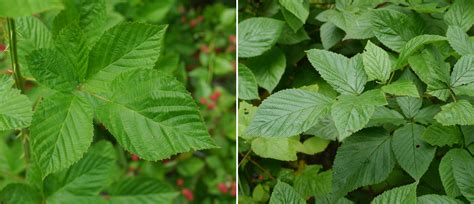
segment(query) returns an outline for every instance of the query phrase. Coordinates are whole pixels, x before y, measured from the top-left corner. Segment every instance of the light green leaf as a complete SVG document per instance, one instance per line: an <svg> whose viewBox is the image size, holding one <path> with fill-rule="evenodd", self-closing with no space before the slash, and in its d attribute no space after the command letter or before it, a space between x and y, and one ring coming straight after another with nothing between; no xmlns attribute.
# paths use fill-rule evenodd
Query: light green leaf
<svg viewBox="0 0 474 204"><path fill-rule="evenodd" d="M454 66L451 76L451 82L450 82L452 87L456 87L461 85L468 84L474 82L474 55L466 55L468 56L463 56L458 60Z"/></svg>
<svg viewBox="0 0 474 204"><path fill-rule="evenodd" d="M343 196L347 193L359 187L379 183L387 178L395 165L395 159L392 152L390 142L390 137L388 133L380 129L375 131L369 132L358 133L345 140L337 152L333 167L333 191L334 197L338 198Z"/></svg>
<svg viewBox="0 0 474 204"><path fill-rule="evenodd" d="M380 126L384 125L385 124L392 124L398 126L403 124L406 122L404 117L403 116L403 115L396 111L383 106L379 106L375 108L374 112L367 125L367 127Z"/></svg>
<svg viewBox="0 0 474 204"><path fill-rule="evenodd" d="M152 178L140 177L131 177L117 183L113 184L109 192L110 196L110 204L144 203L142 204L168 203L173 203L174 199L179 195L172 187L167 184Z"/></svg>
<svg viewBox="0 0 474 204"><path fill-rule="evenodd" d="M29 16L33 14L37 14L48 10L55 9L59 9L64 8L60 0L2 0L0 3L0 17L10 17Z"/></svg>
<svg viewBox="0 0 474 204"><path fill-rule="evenodd" d="M23 145L21 141L13 142L13 144L9 145L5 142L1 140L0 141L0 155L2 155L0 158L0 175L16 175L21 173L25 168L25 161L23 158ZM7 177L8 179L8 176L4 176Z"/></svg>
<svg viewBox="0 0 474 204"><path fill-rule="evenodd" d="M399 80L387 85L386 85L381 88L385 93L391 94L397 96L406 96L419 97L418 89L417 88L413 81L407 80Z"/></svg>
<svg viewBox="0 0 474 204"><path fill-rule="evenodd" d="M458 100L457 102L453 102L442 106L441 108L441 112L440 112L434 116L435 120L443 125L474 125L474 108L470 102L465 100Z"/></svg>
<svg viewBox="0 0 474 204"><path fill-rule="evenodd" d="M87 150L91 143L93 138L93 111L86 99L81 96L59 93L46 98L40 103L33 117L30 132L31 145L33 157L41 168L42 178L46 177L48 174L62 170L70 166L79 160Z"/></svg>
<svg viewBox="0 0 474 204"><path fill-rule="evenodd" d="M461 132L458 127L454 126L444 126L440 124L436 123L431 125L425 130L425 131L422 136L422 139L432 145L439 146L443 146L447 145L451 147L453 145L462 143L463 138Z"/></svg>
<svg viewBox="0 0 474 204"><path fill-rule="evenodd" d="M449 25L453 26L457 26L461 27L464 31L466 31L470 29L474 21L474 6L471 1L467 0L457 0L453 2L453 3L445 14L444 17L445 22Z"/></svg>
<svg viewBox="0 0 474 204"><path fill-rule="evenodd" d="M299 19L301 23L304 23L308 17L309 15L309 5L307 0L279 0L279 2L283 8L290 12L292 14Z"/></svg>
<svg viewBox="0 0 474 204"><path fill-rule="evenodd" d="M307 130L316 124L320 119L328 114L332 99L318 93L314 92L296 89L287 89L273 94L265 100L263 102L258 109L251 123L247 129L246 134L251 135L255 135L269 137L290 137L301 133Z"/></svg>
<svg viewBox="0 0 474 204"><path fill-rule="evenodd" d="M238 136L243 138L246 139L250 139L253 137L248 135L247 136L246 131L245 131L253 118L255 113L257 109L258 108L244 101L243 101L239 103L238 116Z"/></svg>
<svg viewBox="0 0 474 204"><path fill-rule="evenodd" d="M329 144L330 142L330 140L323 139L318 137L312 137L310 138L305 140L302 145L302 149L298 150L306 154L316 154L324 151Z"/></svg>
<svg viewBox="0 0 474 204"><path fill-rule="evenodd" d="M396 130L393 135L392 140L392 149L397 160L401 167L413 177L417 182L421 178L428 169L429 166L434 157L437 148L431 146L427 143L423 141L421 137L425 129L423 126L411 123L409 123L403 127Z"/></svg>
<svg viewBox="0 0 474 204"><path fill-rule="evenodd" d="M28 57L28 67L31 73L36 79L40 83L52 89L60 91L72 91L79 85L81 80L79 74L75 69L73 64L74 62L69 60L67 56L63 53L57 50L53 49L43 49L45 48L33 51Z"/></svg>
<svg viewBox="0 0 474 204"><path fill-rule="evenodd" d="M453 163L454 156L457 154L463 154L465 150L457 149L451 149L450 151L443 156L439 165L439 173L442 184L447 195L451 197L457 197L461 195L461 191L456 183L454 176L453 169L454 168Z"/></svg>
<svg viewBox="0 0 474 204"><path fill-rule="evenodd" d="M248 67L254 74L258 84L267 90L271 93L278 84L281 78L285 71L286 65L286 58L284 54L281 50L275 47L261 55L253 58L249 58L246 63Z"/></svg>
<svg viewBox="0 0 474 204"><path fill-rule="evenodd" d="M74 203L101 202L102 199L98 194L108 183L111 172L115 163L116 153L114 148L111 143L104 141L100 141L92 146L82 159L67 170L58 173L52 174L45 179L45 186L47 186L48 195L47 203Z"/></svg>
<svg viewBox="0 0 474 204"><path fill-rule="evenodd" d="M43 23L40 19L32 16L27 17L21 17L15 19L15 24L17 35L17 44L18 60L20 64L21 69L23 75L27 77L31 77L31 73L29 72L27 60L27 56L31 54L35 50L42 48L52 48L52 37L51 33L47 27Z"/></svg>
<svg viewBox="0 0 474 204"><path fill-rule="evenodd" d="M239 63L238 68L238 78L239 80L238 95L240 99L247 100L259 99L257 81L254 75L250 69L246 66L243 64Z"/></svg>
<svg viewBox="0 0 474 204"><path fill-rule="evenodd" d="M465 55L474 54L474 41L469 38L469 37L463 29L457 26L449 26L447 32L446 36L447 34L448 41L451 46L457 53L461 55Z"/></svg>
<svg viewBox="0 0 474 204"><path fill-rule="evenodd" d="M422 100L421 98L413 97L408 97L404 96L406 97L397 97L396 100L400 107L403 113L407 118L411 118L415 117L421 108L422 106Z"/></svg>
<svg viewBox="0 0 474 204"><path fill-rule="evenodd" d="M313 66L328 83L336 90L342 94L347 94L356 95L360 94L364 90L364 86L367 80L367 76L364 71L363 67L362 57L358 55L350 59L342 55L327 51L323 50L313 49L307 51L307 55L309 60Z"/></svg>
<svg viewBox="0 0 474 204"><path fill-rule="evenodd" d="M420 34L420 30L417 25L415 21L405 14L394 10L384 9L379 9L372 12L372 24L374 29L373 31L377 39L383 44L396 52L400 52L407 42L414 37Z"/></svg>
<svg viewBox="0 0 474 204"><path fill-rule="evenodd" d="M446 196L442 195L431 194L427 195L424 195L417 198L417 203L420 204L462 204L462 202L453 198Z"/></svg>
<svg viewBox="0 0 474 204"><path fill-rule="evenodd" d="M364 69L367 74L369 81L374 80L378 80L384 84L390 77L391 69L392 65L387 52L370 41L368 41L365 47L365 51L362 56L363 56Z"/></svg>
<svg viewBox="0 0 474 204"><path fill-rule="evenodd" d="M461 193L469 202L474 202L474 158L465 150L458 150L460 151L455 151L451 158L452 159L453 171L454 178L458 187L459 187Z"/></svg>
<svg viewBox="0 0 474 204"><path fill-rule="evenodd" d="M92 49L89 56L88 70L84 89L94 92L107 92L109 88L108 84L119 74L129 70L140 69L152 69L160 55L161 48L166 26L154 26L142 23L121 23L106 31Z"/></svg>
<svg viewBox="0 0 474 204"><path fill-rule="evenodd" d="M277 184L274 188L270 199L270 204L286 204L290 203L295 204L304 204L306 203L304 199L294 190L294 188L287 184L279 180Z"/></svg>
<svg viewBox="0 0 474 204"><path fill-rule="evenodd" d="M301 143L297 139L293 138L278 138L258 137L253 140L251 144L252 151L259 156L263 158L269 158L278 160L283 161L295 161L297 158L297 153L301 146Z"/></svg>
<svg viewBox="0 0 474 204"><path fill-rule="evenodd" d="M124 148L146 160L156 160L165 159L175 154L192 150L206 149L215 147L215 144L209 135L194 101L183 85L175 79L158 70L135 70L121 74L112 82L110 99L106 99L106 103L98 108L97 112L98 118Z"/></svg>
<svg viewBox="0 0 474 204"><path fill-rule="evenodd" d="M57 51L63 54L69 63L70 62L71 67L65 67L62 69L72 69L76 73L79 80L81 82L83 81L87 71L88 59L89 49L86 44L86 39L82 31L77 24L70 24L62 29L59 33L54 40Z"/></svg>
<svg viewBox="0 0 474 204"><path fill-rule="evenodd" d="M19 90L10 88L12 83L8 82L4 84L9 85L10 86L0 89L0 130L10 130L27 127L30 125L32 118L33 113L32 108L32 104L27 96L21 94Z"/></svg>
<svg viewBox="0 0 474 204"><path fill-rule="evenodd" d="M417 183L412 183L414 184L411 184L399 187L386 191L380 195L375 198L371 203L372 204L378 204L397 203L401 203L412 204L416 203L417 198L416 197L416 193Z"/></svg>
<svg viewBox="0 0 474 204"><path fill-rule="evenodd" d="M40 203L42 202L42 198L40 192L36 189L26 184L18 183L8 184L1 192L0 190L0 201L3 203L8 204L12 203L19 204L29 204Z"/></svg>
<svg viewBox="0 0 474 204"><path fill-rule="evenodd" d="M369 120L374 112L376 106L382 106L387 104L385 97L383 93L380 89L376 89L365 92L359 96L355 96L343 95L339 96L337 101L332 105L331 110L331 115L334 120L337 129L339 134L338 140L342 141L349 136L365 127L368 124Z"/></svg>
<svg viewBox="0 0 474 204"><path fill-rule="evenodd" d="M245 58L258 56L262 54L266 51L270 49L278 40L283 29L284 22L272 19L270 18L259 17L255 18L250 18L243 21L239 23L238 28L239 26L238 33L239 37L238 48L238 57Z"/></svg>
<svg viewBox="0 0 474 204"><path fill-rule="evenodd" d="M65 27L71 24L78 24L83 32L87 42L87 46L92 46L97 40L103 32L105 28L107 18L106 7L106 0L64 0L65 4L65 9L60 12L54 19L52 29L53 33L57 33Z"/></svg>
<svg viewBox="0 0 474 204"><path fill-rule="evenodd" d="M305 198L307 198L311 196L315 196L316 198L327 195L327 194L331 193L332 189L332 171L330 170L323 172L319 173L320 167L313 165L307 165L299 175L296 175L294 182L294 186L295 190L299 193Z"/></svg>
<svg viewBox="0 0 474 204"><path fill-rule="evenodd" d="M447 40L447 38L443 36L435 35L430 35L424 34L426 35L420 35L412 38L405 44L401 50L396 64L396 68L400 68L406 64L406 62L409 58L411 56L421 49L424 45L428 44Z"/></svg>
<svg viewBox="0 0 474 204"><path fill-rule="evenodd" d="M320 26L320 36L322 44L325 50L328 50L339 42L341 41L341 40L344 36L344 32L337 27L337 26L330 22L327 22Z"/></svg>

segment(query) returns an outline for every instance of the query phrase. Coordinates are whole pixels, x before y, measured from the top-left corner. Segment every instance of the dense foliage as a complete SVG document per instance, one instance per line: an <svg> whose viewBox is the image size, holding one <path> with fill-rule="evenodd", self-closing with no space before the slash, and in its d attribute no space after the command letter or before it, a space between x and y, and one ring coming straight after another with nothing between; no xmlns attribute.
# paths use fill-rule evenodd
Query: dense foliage
<svg viewBox="0 0 474 204"><path fill-rule="evenodd" d="M7 203L182 203L194 201L200 203L233 203L235 199L235 87L233 62L235 58L235 10L232 6L212 1L198 6L186 1L169 0L163 1L47 0L0 1L0 12L4 41L1 45L0 90L0 201Z"/></svg>
<svg viewBox="0 0 474 204"><path fill-rule="evenodd" d="M365 0L344 1L340 0L240 0L239 5L239 71L239 152L239 201L243 203L304 203L308 201L319 203L468 203L474 202L474 90L474 42L471 37L474 20L474 4L467 0L444 1L440 0L409 0L405 1Z"/></svg>

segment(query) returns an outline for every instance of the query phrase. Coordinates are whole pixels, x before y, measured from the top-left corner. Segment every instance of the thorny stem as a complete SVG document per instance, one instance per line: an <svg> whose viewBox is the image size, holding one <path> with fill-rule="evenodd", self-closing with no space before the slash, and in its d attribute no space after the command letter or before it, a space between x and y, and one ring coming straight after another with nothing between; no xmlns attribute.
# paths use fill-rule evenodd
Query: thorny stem
<svg viewBox="0 0 474 204"><path fill-rule="evenodd" d="M7 24L9 39L8 37L9 43L10 55L12 64L13 74L15 81L16 88L17 88L23 93L24 93L23 78L21 74L20 69L18 58L17 49L17 42L16 33L15 22L13 18L7 18ZM29 163L30 157L30 151L29 144L28 140L29 140L27 131L24 127L19 134L20 137L23 141L24 153L24 157L27 165Z"/></svg>
<svg viewBox="0 0 474 204"><path fill-rule="evenodd" d="M16 87L23 93L24 92L23 79L20 70L19 62L18 61L17 48L17 44L15 23L14 19L10 18L7 18L7 22L9 37L9 41L10 55L11 59L14 78Z"/></svg>

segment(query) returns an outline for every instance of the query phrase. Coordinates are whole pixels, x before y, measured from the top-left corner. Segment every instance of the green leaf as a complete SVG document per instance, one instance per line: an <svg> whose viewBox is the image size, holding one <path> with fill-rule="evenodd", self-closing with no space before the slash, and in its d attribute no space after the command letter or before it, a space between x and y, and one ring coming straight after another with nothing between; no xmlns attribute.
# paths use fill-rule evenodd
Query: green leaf
<svg viewBox="0 0 474 204"><path fill-rule="evenodd" d="M70 61L65 54L67 54L54 49L44 49L44 48L32 52L28 57L28 67L31 73L36 79L40 83L47 86L52 89L60 91L72 91L79 85L81 80L78 72L74 68L73 61Z"/></svg>
<svg viewBox="0 0 474 204"><path fill-rule="evenodd" d="M281 50L275 47L261 55L253 58L249 58L246 63L248 67L254 74L258 84L265 89L271 93L278 84L282 76L285 71L286 65L286 58L284 54Z"/></svg>
<svg viewBox="0 0 474 204"><path fill-rule="evenodd" d="M304 204L306 203L304 199L294 190L294 188L284 182L278 181L277 185L274 187L270 200L269 204L286 204L290 203L295 204Z"/></svg>
<svg viewBox="0 0 474 204"><path fill-rule="evenodd" d="M22 74L28 77L32 75L31 74L28 69L27 56L31 54L34 51L41 48L52 48L52 37L51 33L47 27L43 23L40 19L32 16L27 17L21 17L15 19L15 24L17 35L17 44L18 60L20 64Z"/></svg>
<svg viewBox="0 0 474 204"><path fill-rule="evenodd" d="M305 131L305 134L314 135L321 138L329 140L336 140L339 136L337 129L334 122L330 116L331 115L327 116L329 117L321 118L317 124L309 129L310 130Z"/></svg>
<svg viewBox="0 0 474 204"><path fill-rule="evenodd" d="M328 114L332 99L318 93L309 91L294 89L287 89L273 94L265 100L263 102L259 107L251 123L247 129L246 134L251 135L255 135L269 137L290 137L301 133L307 130L316 124L320 119Z"/></svg>
<svg viewBox="0 0 474 204"><path fill-rule="evenodd" d="M315 49L307 50L307 55L309 60L313 66L328 83L337 91L342 94L347 94L356 95L360 94L364 90L364 86L367 80L367 76L364 71L362 57L358 55L350 59L342 55L327 51Z"/></svg>
<svg viewBox="0 0 474 204"><path fill-rule="evenodd" d="M21 94L19 90L11 88L11 83L7 81L6 85L10 84L10 87L5 87L4 89L0 89L0 130L10 130L27 127L30 125L32 118L33 113L32 108L32 104L27 96Z"/></svg>
<svg viewBox="0 0 474 204"><path fill-rule="evenodd" d="M474 54L474 41L470 39L463 29L457 26L449 26L447 32L446 36L447 34L448 41L451 46L457 53L461 55L465 55Z"/></svg>
<svg viewBox="0 0 474 204"><path fill-rule="evenodd" d="M454 66L451 76L451 85L452 87L456 87L461 85L468 84L474 82L474 55L466 55L468 56L463 56L458 60Z"/></svg>
<svg viewBox="0 0 474 204"><path fill-rule="evenodd" d="M286 9L285 8L281 8L280 11L282 14L286 22L286 26L287 26L293 31L291 32L296 32L302 28L304 24L304 22L300 22L302 21L296 16ZM305 7L309 7L308 1L307 0L303 0L305 1L307 6Z"/></svg>
<svg viewBox="0 0 474 204"><path fill-rule="evenodd" d="M312 138L306 139L303 143L303 148L299 150L301 152L307 154L316 154L324 151L329 144L330 142L330 140L323 139L318 137L310 137Z"/></svg>
<svg viewBox="0 0 474 204"><path fill-rule="evenodd" d="M392 139L392 149L397 160L401 167L413 177L417 182L421 178L428 169L429 166L435 155L436 148L431 146L427 143L423 141L421 137L425 129L423 126L411 123L410 123L398 129L394 133Z"/></svg>
<svg viewBox="0 0 474 204"><path fill-rule="evenodd" d="M424 34L426 35L420 35L412 38L405 44L401 50L396 64L396 68L400 68L404 65L405 65L407 60L414 54L424 46L424 45L433 43L447 40L447 38L443 36L435 35L428 35Z"/></svg>
<svg viewBox="0 0 474 204"><path fill-rule="evenodd" d="M471 1L467 0L458 0L454 2L453 3L445 14L444 17L445 22L449 25L453 26L457 26L461 27L464 31L466 31L470 29L474 21L474 6Z"/></svg>
<svg viewBox="0 0 474 204"><path fill-rule="evenodd" d="M305 199L311 196L315 196L317 198L329 194L332 190L331 185L332 187L332 172L331 170L319 173L320 167L312 165L307 165L299 175L297 175L294 181L294 186L295 190L301 194Z"/></svg>
<svg viewBox="0 0 474 204"><path fill-rule="evenodd" d="M0 201L7 204L11 203L20 204L30 204L41 203L42 199L41 195L38 191L38 190L26 184L18 183L8 184L1 192L0 190Z"/></svg>
<svg viewBox="0 0 474 204"><path fill-rule="evenodd" d="M270 18L258 17L256 18L250 18L243 21L239 23L238 28L239 26L238 33L239 38L238 45L238 57L243 58L253 57L258 56L262 54L269 49L276 43L279 38L285 24L281 21L272 19Z"/></svg>
<svg viewBox="0 0 474 204"><path fill-rule="evenodd" d="M447 195L451 197L457 197L461 195L461 192L459 188L456 183L454 176L453 169L454 168L453 163L454 156L457 154L464 154L463 150L459 149L451 149L450 151L443 156L439 165L439 173L442 184Z"/></svg>
<svg viewBox="0 0 474 204"><path fill-rule="evenodd" d="M402 114L396 111L383 106L379 106L375 108L374 112L367 125L368 127L379 126L386 124L392 124L397 126L401 125L405 123L405 119Z"/></svg>
<svg viewBox="0 0 474 204"><path fill-rule="evenodd" d="M332 23L328 22L327 22L320 26L320 36L322 44L325 50L328 50L339 42L341 41L341 40L344 36L344 32L337 27L337 26Z"/></svg>
<svg viewBox="0 0 474 204"><path fill-rule="evenodd" d="M29 16L33 14L37 14L48 10L55 9L59 9L63 8L62 4L60 0L2 0L0 3L0 17L10 17Z"/></svg>
<svg viewBox="0 0 474 204"><path fill-rule="evenodd" d="M440 124L436 123L431 125L425 130L425 131L422 136L422 139L432 145L439 146L443 146L447 145L451 147L452 145L457 144L461 144L463 139L462 134L458 127L454 126L444 126Z"/></svg>
<svg viewBox="0 0 474 204"><path fill-rule="evenodd" d="M397 52L400 52L407 42L414 37L420 34L420 30L415 21L405 14L394 10L384 9L379 9L372 12L372 24L374 29L373 31L377 39L383 44L389 48Z"/></svg>
<svg viewBox="0 0 474 204"><path fill-rule="evenodd" d="M417 203L420 204L462 204L462 202L453 198L446 196L442 195L431 194L427 195L424 195L417 198Z"/></svg>
<svg viewBox="0 0 474 204"><path fill-rule="evenodd" d="M364 69L367 74L369 81L374 80L378 80L384 84L390 77L391 69L392 65L387 52L370 41L368 41L365 47L365 51L362 56L363 56Z"/></svg>
<svg viewBox="0 0 474 204"><path fill-rule="evenodd" d="M59 13L54 19L52 29L53 33L57 33L65 27L71 24L78 24L83 32L87 42L87 46L92 46L97 40L103 32L107 21L106 4L106 0L64 0L66 8Z"/></svg>
<svg viewBox="0 0 474 204"><path fill-rule="evenodd" d="M89 49L86 44L86 38L81 30L77 24L70 24L62 29L54 39L55 45L58 52L62 53L66 60L70 63L70 67L67 67L67 69L72 69L81 83L83 81L87 71Z"/></svg>
<svg viewBox="0 0 474 204"><path fill-rule="evenodd" d="M156 160L165 159L175 154L192 150L206 149L215 147L215 144L209 135L194 101L183 85L175 79L158 70L135 70L121 74L112 82L110 99L106 99L106 103L98 108L97 112L98 118L124 148L146 160ZM156 148L158 143L161 148Z"/></svg>
<svg viewBox="0 0 474 204"><path fill-rule="evenodd" d="M276 138L258 137L253 140L251 144L252 151L260 157L265 158L269 158L278 160L283 161L295 161L297 158L297 153L301 146L301 143L297 139L293 138Z"/></svg>
<svg viewBox="0 0 474 204"><path fill-rule="evenodd" d="M254 75L250 69L245 65L239 63L238 72L239 85L238 90L239 91L238 95L240 99L247 100L259 99L257 81Z"/></svg>
<svg viewBox="0 0 474 204"><path fill-rule="evenodd" d="M15 142L11 145L9 145L3 141L1 139L0 141L0 155L2 155L2 157L0 157L0 175L13 175L20 174L25 168L25 163L23 157L23 145L21 141Z"/></svg>
<svg viewBox="0 0 474 204"><path fill-rule="evenodd" d="M308 17L309 15L309 5L307 0L279 0L279 2L281 6L292 14L299 19L301 23L304 23Z"/></svg>
<svg viewBox="0 0 474 204"><path fill-rule="evenodd" d="M43 178L49 174L55 172L62 170L70 166L80 159L87 150L91 143L93 138L93 111L87 100L83 96L58 93L51 96L45 97L43 102L40 103L33 117L30 132L31 145L33 157L41 168Z"/></svg>
<svg viewBox="0 0 474 204"><path fill-rule="evenodd" d="M421 98L413 97L408 97L404 96L406 97L397 97L396 100L400 107L403 113L407 118L411 118L415 117L421 108L422 106L422 100Z"/></svg>
<svg viewBox="0 0 474 204"><path fill-rule="evenodd" d="M142 177L132 177L121 181L112 185L112 187L109 192L110 198L110 203L113 204L141 203L145 204L164 203L173 203L174 199L179 195L172 187L165 183L161 181L152 178Z"/></svg>
<svg viewBox="0 0 474 204"><path fill-rule="evenodd" d="M338 140L341 141L349 136L365 127L368 123L375 109L375 106L382 106L387 104L384 94L378 89L365 92L359 96L355 96L343 95L339 96L337 101L332 105L331 110L331 115L334 120L337 129L339 134Z"/></svg>
<svg viewBox="0 0 474 204"><path fill-rule="evenodd" d="M415 184L411 184L399 187L386 191L380 195L375 198L371 203L372 204L376 204L397 203L416 203L417 198L416 197L416 193L417 183L413 183Z"/></svg>
<svg viewBox="0 0 474 204"><path fill-rule="evenodd" d="M440 110L440 109L439 105L434 105L430 106L423 108L415 115L414 120L416 122L427 125L430 124L435 123L435 121L434 117Z"/></svg>
<svg viewBox="0 0 474 204"><path fill-rule="evenodd" d="M474 158L465 150L461 150L459 151L455 151L451 158L452 159L453 171L454 178L458 187L459 187L461 193L469 202L474 202Z"/></svg>
<svg viewBox="0 0 474 204"><path fill-rule="evenodd" d="M45 179L45 185L48 192L47 203L76 203L99 202L104 198L98 196L99 193L108 183L111 172L115 163L116 153L114 148L111 143L104 141L100 141L92 146L82 159L67 170L58 173L52 174Z"/></svg>
<svg viewBox="0 0 474 204"><path fill-rule="evenodd" d="M453 102L442 106L441 108L441 112L440 112L434 116L435 120L443 125L474 125L474 109L472 105L469 101L463 100L458 100L457 102Z"/></svg>
<svg viewBox="0 0 474 204"><path fill-rule="evenodd" d="M88 70L84 89L96 92L107 92L111 81L121 73L129 70L142 69L152 69L160 55L161 48L166 26L154 26L142 23L121 23L106 31L92 49L89 56Z"/></svg>
<svg viewBox="0 0 474 204"><path fill-rule="evenodd" d="M395 159L392 152L390 144L390 137L388 133L379 129L379 130L361 132L354 135L345 140L342 145L337 151L336 157L334 161L333 170L333 193L336 198L342 197L347 193L362 186L364 186L379 183L387 178L395 165Z"/></svg>
<svg viewBox="0 0 474 204"><path fill-rule="evenodd" d="M417 88L413 81L407 80L399 80L387 85L386 85L381 88L385 93L390 94L397 96L406 96L419 97L418 89Z"/></svg>
<svg viewBox="0 0 474 204"><path fill-rule="evenodd" d="M278 44L291 45L299 43L310 39L307 33L304 28L300 28L299 30L295 32L287 25L286 24L283 28L282 32L278 40Z"/></svg>

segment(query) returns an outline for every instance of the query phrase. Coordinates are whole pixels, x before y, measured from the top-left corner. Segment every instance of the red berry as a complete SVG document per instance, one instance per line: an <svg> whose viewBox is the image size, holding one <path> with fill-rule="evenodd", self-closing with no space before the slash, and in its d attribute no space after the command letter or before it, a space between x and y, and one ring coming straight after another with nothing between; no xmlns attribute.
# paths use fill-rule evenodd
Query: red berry
<svg viewBox="0 0 474 204"><path fill-rule="evenodd" d="M259 175L258 178L260 181L263 181L264 179L263 175Z"/></svg>
<svg viewBox="0 0 474 204"><path fill-rule="evenodd" d="M132 154L131 157L132 160L134 161L138 161L140 159L136 154Z"/></svg>
<svg viewBox="0 0 474 204"><path fill-rule="evenodd" d="M234 181L233 183L232 181L230 193L232 197L235 197L237 192L236 191L236 182Z"/></svg>
<svg viewBox="0 0 474 204"><path fill-rule="evenodd" d="M129 166L128 171L129 172L134 172L135 171L135 167L131 166Z"/></svg>
<svg viewBox="0 0 474 204"><path fill-rule="evenodd" d="M229 191L228 190L227 186L223 183L219 183L218 185L218 189L221 193L225 194Z"/></svg>
<svg viewBox="0 0 474 204"><path fill-rule="evenodd" d="M207 99L203 97L200 98L200 103L204 105L207 105L208 103Z"/></svg>
<svg viewBox="0 0 474 204"><path fill-rule="evenodd" d="M217 90L215 91L214 92L210 97L211 100L213 101L217 101L221 95L221 92Z"/></svg>
<svg viewBox="0 0 474 204"><path fill-rule="evenodd" d="M228 38L229 42L234 43L232 44L236 44L236 36L234 35L230 35Z"/></svg>
<svg viewBox="0 0 474 204"><path fill-rule="evenodd" d="M206 45L201 45L200 47L200 51L204 53L209 53L210 51L209 47Z"/></svg>
<svg viewBox="0 0 474 204"><path fill-rule="evenodd" d="M193 201L194 199L194 198L193 194L191 190L187 188L183 188L185 189L182 189L182 193L185 198L189 201Z"/></svg>
<svg viewBox="0 0 474 204"><path fill-rule="evenodd" d="M170 159L165 159L161 161L163 162L161 163L166 164L170 162Z"/></svg>
<svg viewBox="0 0 474 204"><path fill-rule="evenodd" d="M6 45L2 44L0 44L0 52L4 52L6 49Z"/></svg>
<svg viewBox="0 0 474 204"><path fill-rule="evenodd" d="M184 180L181 178L180 178L176 180L176 185L180 187L184 185Z"/></svg>
<svg viewBox="0 0 474 204"><path fill-rule="evenodd" d="M216 106L215 103L209 103L207 106L208 110L212 110L215 109Z"/></svg>
<svg viewBox="0 0 474 204"><path fill-rule="evenodd" d="M190 22L190 27L193 28L198 24L198 21L196 19L192 19Z"/></svg>

